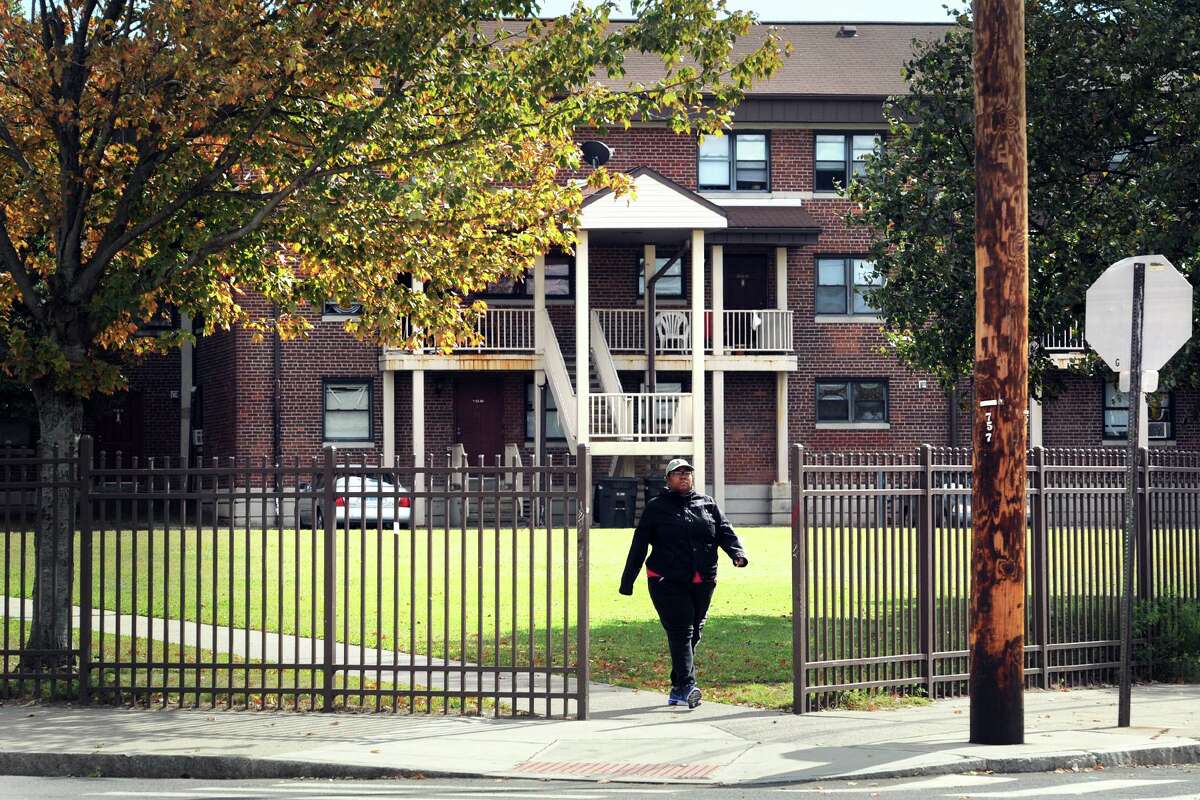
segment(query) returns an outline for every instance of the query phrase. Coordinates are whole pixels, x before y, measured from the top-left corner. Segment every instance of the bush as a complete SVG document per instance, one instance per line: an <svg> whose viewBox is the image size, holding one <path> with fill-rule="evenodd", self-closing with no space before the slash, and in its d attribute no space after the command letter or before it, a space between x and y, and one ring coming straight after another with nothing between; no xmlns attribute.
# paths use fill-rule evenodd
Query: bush
<svg viewBox="0 0 1200 800"><path fill-rule="evenodd" d="M1174 682L1200 682L1200 601L1173 597L1163 597L1152 600L1139 602L1135 609L1133 638L1142 642L1138 659L1147 669L1149 677L1154 680Z"/></svg>

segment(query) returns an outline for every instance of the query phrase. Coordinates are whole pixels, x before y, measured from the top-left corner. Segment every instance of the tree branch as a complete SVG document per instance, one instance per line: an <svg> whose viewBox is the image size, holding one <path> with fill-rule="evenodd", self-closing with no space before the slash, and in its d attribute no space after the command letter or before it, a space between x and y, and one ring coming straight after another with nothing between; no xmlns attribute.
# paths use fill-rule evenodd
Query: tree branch
<svg viewBox="0 0 1200 800"><path fill-rule="evenodd" d="M41 319L44 313L44 306L37 294L31 276L26 268L23 260L11 241L7 228L8 221L6 211L0 205L0 258L7 272L11 274L21 294L23 302L36 319Z"/></svg>

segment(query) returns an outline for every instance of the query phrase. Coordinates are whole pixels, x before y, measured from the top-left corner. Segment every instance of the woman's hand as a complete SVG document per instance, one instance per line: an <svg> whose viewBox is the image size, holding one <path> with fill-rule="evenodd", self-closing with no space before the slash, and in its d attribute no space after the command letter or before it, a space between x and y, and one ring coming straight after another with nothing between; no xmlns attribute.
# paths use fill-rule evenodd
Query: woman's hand
<svg viewBox="0 0 1200 800"><path fill-rule="evenodd" d="M748 563L748 559L743 556L738 556L734 561L735 566L739 568L746 567Z"/></svg>

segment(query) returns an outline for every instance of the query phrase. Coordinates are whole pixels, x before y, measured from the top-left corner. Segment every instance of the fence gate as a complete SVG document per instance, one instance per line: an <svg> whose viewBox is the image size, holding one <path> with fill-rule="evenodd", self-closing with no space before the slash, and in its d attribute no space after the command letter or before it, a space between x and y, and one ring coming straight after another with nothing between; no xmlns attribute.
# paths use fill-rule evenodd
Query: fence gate
<svg viewBox="0 0 1200 800"><path fill-rule="evenodd" d="M29 692L31 683L101 702L246 708L361 709L460 714L579 716L587 715L587 450L538 467L429 458L424 466L363 463L328 448L319 461L280 465L224 460L187 468L171 459L122 462L120 456L94 455L85 436L77 458L0 457L0 518L5 576L4 646L0 690ZM72 664L54 673L22 673L22 648L34 605L33 544L43 525L35 511L45 491L70 491L77 499ZM47 484L41 479L53 468L71 477Z"/></svg>

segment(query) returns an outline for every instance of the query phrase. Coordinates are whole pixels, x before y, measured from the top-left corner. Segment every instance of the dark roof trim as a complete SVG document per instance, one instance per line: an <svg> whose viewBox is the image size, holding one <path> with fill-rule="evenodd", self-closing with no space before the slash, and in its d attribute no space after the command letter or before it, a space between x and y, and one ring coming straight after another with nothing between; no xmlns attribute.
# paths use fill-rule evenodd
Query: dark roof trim
<svg viewBox="0 0 1200 800"><path fill-rule="evenodd" d="M739 244L737 245L755 244L777 246L793 246L814 245L818 242L819 232L802 229L724 229L706 232L705 238L706 244L726 245Z"/></svg>
<svg viewBox="0 0 1200 800"><path fill-rule="evenodd" d="M650 167L640 166L626 173L635 179L643 175L647 175L691 201L707 208L723 216L727 216L725 208L712 202L693 191L673 181ZM607 187L587 196L583 201L582 207L586 207L596 200L612 193L611 189Z"/></svg>

